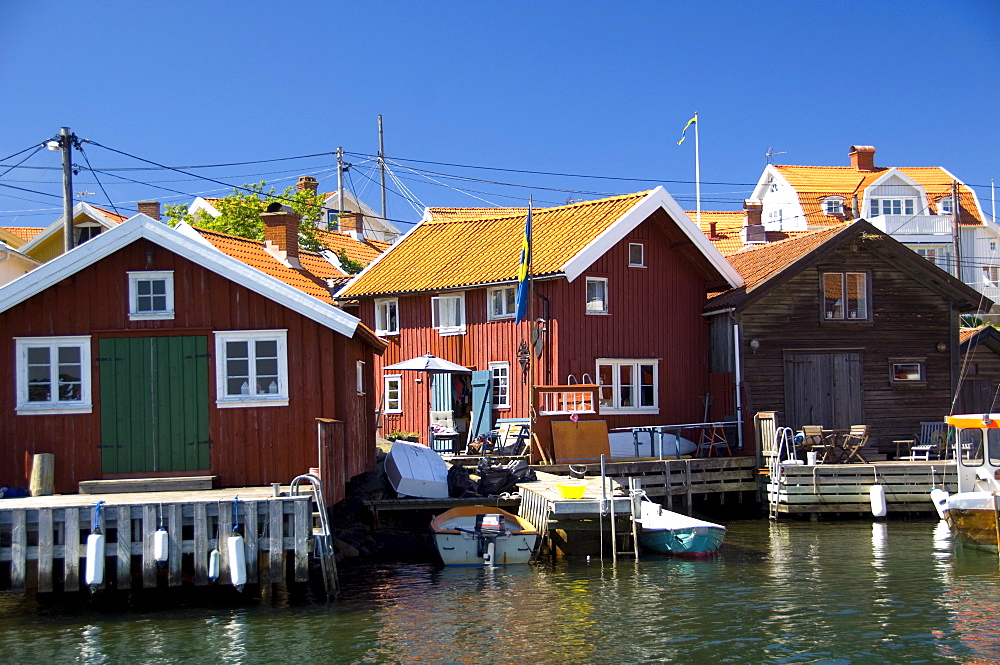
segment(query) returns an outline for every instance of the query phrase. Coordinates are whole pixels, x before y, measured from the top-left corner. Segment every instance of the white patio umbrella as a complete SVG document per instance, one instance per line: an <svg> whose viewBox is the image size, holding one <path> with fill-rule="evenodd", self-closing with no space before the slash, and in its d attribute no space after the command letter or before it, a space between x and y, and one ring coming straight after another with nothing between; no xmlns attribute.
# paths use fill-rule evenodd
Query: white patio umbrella
<svg viewBox="0 0 1000 665"><path fill-rule="evenodd" d="M429 354L385 366L383 369L395 371L405 370L435 372L456 373L471 373L472 370L462 366Z"/></svg>

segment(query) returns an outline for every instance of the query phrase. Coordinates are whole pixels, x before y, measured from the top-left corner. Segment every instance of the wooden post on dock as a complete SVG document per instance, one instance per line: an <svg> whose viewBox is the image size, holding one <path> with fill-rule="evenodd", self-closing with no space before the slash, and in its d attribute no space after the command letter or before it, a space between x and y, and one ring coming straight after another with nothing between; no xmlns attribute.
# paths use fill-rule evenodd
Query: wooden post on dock
<svg viewBox="0 0 1000 665"><path fill-rule="evenodd" d="M33 456L29 488L31 497L44 496L52 496L54 489L54 464L55 458L54 454L48 453L40 453Z"/></svg>

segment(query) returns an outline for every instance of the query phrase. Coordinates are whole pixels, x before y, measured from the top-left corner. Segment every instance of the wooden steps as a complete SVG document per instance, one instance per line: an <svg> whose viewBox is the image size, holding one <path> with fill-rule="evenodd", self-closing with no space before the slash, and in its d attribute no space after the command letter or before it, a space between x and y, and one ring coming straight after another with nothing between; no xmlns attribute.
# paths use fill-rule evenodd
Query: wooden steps
<svg viewBox="0 0 1000 665"><path fill-rule="evenodd" d="M79 494L98 494L169 491L195 491L211 489L215 476L191 476L185 477L146 478L126 479L92 480L79 482Z"/></svg>

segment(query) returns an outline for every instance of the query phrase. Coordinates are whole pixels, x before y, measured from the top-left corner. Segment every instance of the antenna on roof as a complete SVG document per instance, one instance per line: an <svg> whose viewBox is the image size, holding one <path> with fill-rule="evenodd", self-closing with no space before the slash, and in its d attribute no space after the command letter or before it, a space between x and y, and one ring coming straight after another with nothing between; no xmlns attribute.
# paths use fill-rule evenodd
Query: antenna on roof
<svg viewBox="0 0 1000 665"><path fill-rule="evenodd" d="M765 153L766 163L769 164L771 163L771 157L782 154L787 154L787 151L774 152L770 146Z"/></svg>
<svg viewBox="0 0 1000 665"><path fill-rule="evenodd" d="M82 199L83 198L89 195L93 195L96 193L94 192L89 191L83 190L85 191L77 191L76 193L78 197Z"/></svg>

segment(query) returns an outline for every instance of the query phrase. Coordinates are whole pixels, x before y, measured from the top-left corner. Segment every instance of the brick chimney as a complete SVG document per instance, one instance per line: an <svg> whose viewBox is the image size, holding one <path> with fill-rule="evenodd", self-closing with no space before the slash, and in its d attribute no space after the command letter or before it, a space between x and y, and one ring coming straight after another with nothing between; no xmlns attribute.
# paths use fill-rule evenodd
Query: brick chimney
<svg viewBox="0 0 1000 665"><path fill-rule="evenodd" d="M361 213L346 212L341 214L339 218L339 230L348 234L355 239L359 240L363 238L363 233L364 215Z"/></svg>
<svg viewBox="0 0 1000 665"><path fill-rule="evenodd" d="M318 192L318 182L314 177L308 176L300 176L296 185L297 191L303 191L308 190L314 193Z"/></svg>
<svg viewBox="0 0 1000 665"><path fill-rule="evenodd" d="M762 219L762 202L758 199L745 199L743 205L746 216L745 239L745 243L766 243L766 235Z"/></svg>
<svg viewBox="0 0 1000 665"><path fill-rule="evenodd" d="M858 171L867 172L871 172L876 170L874 164L875 146L852 146L849 155L851 162L851 167Z"/></svg>
<svg viewBox="0 0 1000 665"><path fill-rule="evenodd" d="M157 201L139 201L137 204L138 211L140 214L144 214L157 221L161 221L161 204Z"/></svg>
<svg viewBox="0 0 1000 665"><path fill-rule="evenodd" d="M268 212L261 213L261 219L264 225L264 248L280 261L294 268L299 268L298 253L298 238L299 216L293 212L282 210L275 204L271 204L268 208ZM272 208L279 208L279 210L272 210Z"/></svg>
<svg viewBox="0 0 1000 665"><path fill-rule="evenodd" d="M717 222L711 221L709 224L709 232L708 236L710 240L718 239L717 230Z"/></svg>

